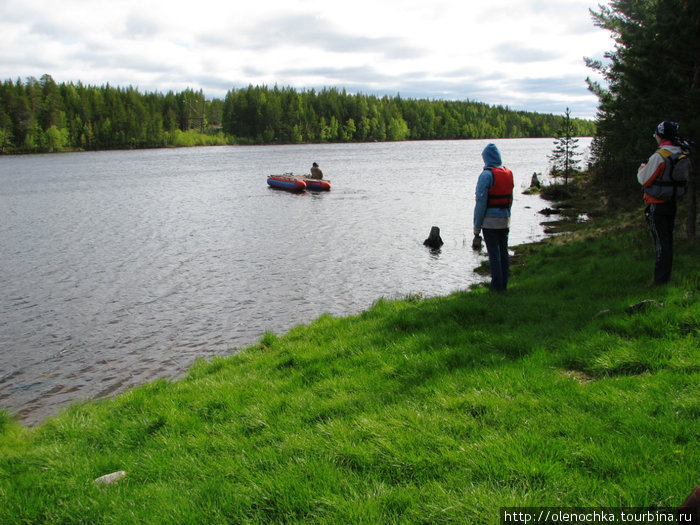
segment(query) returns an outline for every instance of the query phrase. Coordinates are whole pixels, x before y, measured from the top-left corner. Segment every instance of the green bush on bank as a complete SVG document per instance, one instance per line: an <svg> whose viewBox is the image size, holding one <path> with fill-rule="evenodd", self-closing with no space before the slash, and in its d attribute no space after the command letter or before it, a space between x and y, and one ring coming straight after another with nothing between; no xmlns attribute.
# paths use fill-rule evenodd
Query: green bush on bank
<svg viewBox="0 0 700 525"><path fill-rule="evenodd" d="M522 246L514 260L512 286L505 294L491 294L483 287L425 300L417 294L403 300L380 300L364 314L342 318L323 316L284 335L266 334L259 343L230 357L197 362L185 379L156 381L107 400L76 405L34 429L21 428L6 415L0 416L0 522L164 523L498 523L500 506L629 506L649 508L677 506L698 482L700 423L700 277L697 246L678 239L672 285L651 288L653 251L641 215L632 223L611 219L592 221L574 235L555 237L537 246ZM128 475L116 485L98 486L93 479L123 469Z"/></svg>
<svg viewBox="0 0 700 525"><path fill-rule="evenodd" d="M176 147L186 147L207 146L226 145L231 142L220 132L214 134L201 132L193 130L184 131L176 130L174 132L166 134L166 144Z"/></svg>

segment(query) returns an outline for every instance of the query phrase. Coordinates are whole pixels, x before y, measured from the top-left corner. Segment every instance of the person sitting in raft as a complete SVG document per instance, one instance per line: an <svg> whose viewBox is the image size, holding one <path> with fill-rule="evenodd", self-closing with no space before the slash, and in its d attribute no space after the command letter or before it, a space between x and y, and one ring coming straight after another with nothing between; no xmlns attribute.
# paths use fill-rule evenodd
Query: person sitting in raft
<svg viewBox="0 0 700 525"><path fill-rule="evenodd" d="M321 170L316 162L313 162L313 164L311 168L311 177L309 178L316 179L323 179L323 174Z"/></svg>

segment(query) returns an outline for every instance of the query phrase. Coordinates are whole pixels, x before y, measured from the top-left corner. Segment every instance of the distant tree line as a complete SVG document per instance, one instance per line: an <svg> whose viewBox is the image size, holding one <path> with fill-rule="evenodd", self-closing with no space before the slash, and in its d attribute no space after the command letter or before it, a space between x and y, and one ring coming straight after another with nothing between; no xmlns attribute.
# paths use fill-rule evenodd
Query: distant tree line
<svg viewBox="0 0 700 525"><path fill-rule="evenodd" d="M7 80L0 84L0 153L16 153L143 148L224 144L278 144L446 139L552 137L561 127L563 116L509 110L509 108L468 101L419 100L352 94L333 88L318 91L259 86L230 90L223 99L207 100L201 91L186 90L179 93L142 93L132 87L86 86L81 83L56 83L49 74L37 79ZM596 125L588 120L570 119L574 134L581 136L592 136Z"/></svg>
<svg viewBox="0 0 700 525"><path fill-rule="evenodd" d="M513 111L504 106L493 107L479 102L410 99L352 94L334 88L299 92L291 88L250 87L229 91L224 100L222 120L223 131L241 141L260 143L347 142L452 139L551 137L561 128L563 117L555 115ZM573 119L573 125L578 136L593 136L595 125L587 120Z"/></svg>
<svg viewBox="0 0 700 525"><path fill-rule="evenodd" d="M224 139L215 130L220 128L221 101L205 101L203 93L187 90L181 93L141 93L132 87L126 88L112 87L108 85L99 87L85 86L81 83L58 84L47 74L38 79L30 78L25 81L6 81L0 84L0 153L46 152L72 150L94 150L161 147L171 145L185 146L200 143L223 143Z"/></svg>

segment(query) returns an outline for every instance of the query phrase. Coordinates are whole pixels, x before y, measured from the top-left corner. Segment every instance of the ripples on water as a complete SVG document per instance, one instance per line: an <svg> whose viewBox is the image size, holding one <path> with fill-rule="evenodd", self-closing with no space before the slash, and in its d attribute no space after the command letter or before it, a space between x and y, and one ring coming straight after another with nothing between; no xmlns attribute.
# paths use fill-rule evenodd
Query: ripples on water
<svg viewBox="0 0 700 525"><path fill-rule="evenodd" d="M209 148L0 157L0 406L28 424L37 423L71 401L105 396L159 377L181 375L195 358L226 354L257 341L266 329L280 334L297 324L310 322L321 314L350 315L369 307L378 298L420 293L427 297L463 289L480 279L472 272L482 259L470 248L474 185L482 165L480 154L487 141L436 141L438 142ZM552 139L496 141L516 177L516 190L526 187L534 171L545 172ZM296 195L267 188L265 176L285 172L305 173L316 160L334 185L330 193ZM516 195L511 245L543 237L540 197ZM439 226L445 244L437 254L421 245L433 225Z"/></svg>

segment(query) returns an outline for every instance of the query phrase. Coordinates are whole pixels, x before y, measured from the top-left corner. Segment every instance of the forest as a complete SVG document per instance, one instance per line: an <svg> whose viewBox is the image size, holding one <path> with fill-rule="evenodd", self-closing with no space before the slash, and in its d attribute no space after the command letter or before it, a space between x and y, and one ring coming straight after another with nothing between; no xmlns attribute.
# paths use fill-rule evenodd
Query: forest
<svg viewBox="0 0 700 525"><path fill-rule="evenodd" d="M615 0L592 13L595 25L611 33L616 47L607 53L605 60L586 59L590 68L602 75L604 82L589 81L589 89L599 97L596 134L593 143L594 169L590 176L596 186L605 191L610 202L625 203L640 203L641 190L636 178L637 169L641 162L645 162L657 147L653 134L659 121L668 120L678 122L681 136L700 142L700 3L696 0ZM689 234L693 234L696 198L694 181L691 181L688 196L689 217L688 226Z"/></svg>
<svg viewBox="0 0 700 525"><path fill-rule="evenodd" d="M165 147L228 144L286 144L451 139L556 137L562 126L564 116L511 110L507 107L487 105L479 102L435 100L353 94L334 88L326 88L319 91L253 85L228 91L224 99L207 99L202 91L187 90L177 93L143 93L132 87L86 86L81 83L57 83L47 73L39 79L34 78L7 80L0 84L0 154ZM594 122L581 119L571 119L573 134L580 136L592 136L595 130Z"/></svg>

